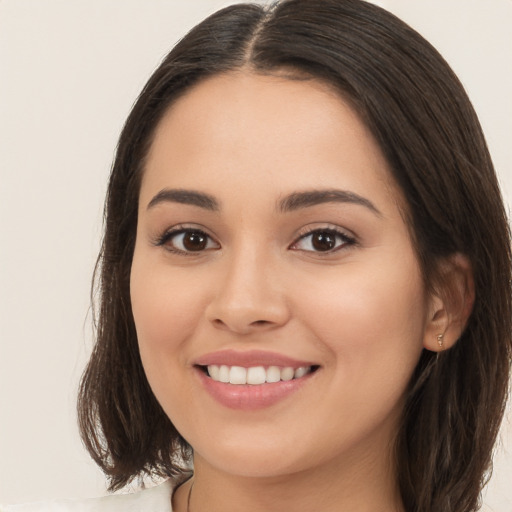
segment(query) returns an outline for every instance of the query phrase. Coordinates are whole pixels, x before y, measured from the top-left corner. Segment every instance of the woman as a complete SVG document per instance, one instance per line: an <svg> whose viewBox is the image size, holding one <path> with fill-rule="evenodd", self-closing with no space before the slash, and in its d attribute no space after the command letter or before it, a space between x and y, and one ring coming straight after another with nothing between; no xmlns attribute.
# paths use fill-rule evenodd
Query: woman
<svg viewBox="0 0 512 512"><path fill-rule="evenodd" d="M106 229L99 267L100 301L97 344L82 383L79 407L83 440L116 489L143 474L174 478L173 511L331 510L476 511L504 407L511 359L509 234L498 187L478 121L459 82L436 51L407 26L381 9L357 0L287 0L269 9L244 4L223 10L199 25L178 44L147 83L123 129L109 186L106 208Z"/></svg>

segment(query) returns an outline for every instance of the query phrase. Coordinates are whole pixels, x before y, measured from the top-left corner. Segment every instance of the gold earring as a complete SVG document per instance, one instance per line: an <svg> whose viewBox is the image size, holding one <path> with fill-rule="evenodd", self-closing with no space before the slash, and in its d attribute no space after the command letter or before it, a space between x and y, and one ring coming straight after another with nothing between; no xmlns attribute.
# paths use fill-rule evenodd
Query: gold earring
<svg viewBox="0 0 512 512"><path fill-rule="evenodd" d="M442 351L443 349L443 341L444 335L442 334L438 334L437 337L437 341L439 346Z"/></svg>

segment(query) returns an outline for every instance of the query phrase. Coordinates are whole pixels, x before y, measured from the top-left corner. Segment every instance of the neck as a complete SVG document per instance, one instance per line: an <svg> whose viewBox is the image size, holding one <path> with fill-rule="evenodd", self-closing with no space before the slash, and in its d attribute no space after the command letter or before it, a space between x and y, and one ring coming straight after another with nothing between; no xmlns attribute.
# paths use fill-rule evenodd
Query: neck
<svg viewBox="0 0 512 512"><path fill-rule="evenodd" d="M234 475L214 467L199 455L195 455L195 474L193 479L178 490L174 506L175 512L187 512L187 503L192 483L194 488L190 494L190 512L280 512L284 510L293 510L297 512L309 512L320 509L324 512L337 512L348 509L352 512L403 512L396 482L394 468L389 468L390 454L376 458L372 456L362 457L359 452L359 458L353 461L348 453L344 461L332 461L304 471L291 474L268 477L253 477Z"/></svg>

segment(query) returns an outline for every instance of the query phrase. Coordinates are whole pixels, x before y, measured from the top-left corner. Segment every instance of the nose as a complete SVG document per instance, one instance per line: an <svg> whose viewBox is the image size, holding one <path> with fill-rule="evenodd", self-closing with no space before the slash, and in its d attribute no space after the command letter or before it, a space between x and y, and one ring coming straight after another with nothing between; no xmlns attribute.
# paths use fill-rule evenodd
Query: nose
<svg viewBox="0 0 512 512"><path fill-rule="evenodd" d="M263 255L256 254L252 251L247 251L226 259L222 264L224 270L219 273L220 278L217 282L216 292L206 309L207 319L217 328L239 334L247 334L274 329L286 324L290 316L289 309L282 284L282 279L278 279L278 270L276 264Z"/></svg>

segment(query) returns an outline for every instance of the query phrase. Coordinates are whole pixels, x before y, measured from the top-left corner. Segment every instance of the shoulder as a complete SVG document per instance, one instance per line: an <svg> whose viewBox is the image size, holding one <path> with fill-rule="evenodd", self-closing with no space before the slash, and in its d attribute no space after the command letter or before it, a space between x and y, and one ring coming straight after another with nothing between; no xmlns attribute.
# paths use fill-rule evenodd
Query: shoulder
<svg viewBox="0 0 512 512"><path fill-rule="evenodd" d="M161 484L154 487L130 494L123 494L111 495L99 498L94 498L83 500L58 500L27 504L4 506L0 505L0 512L139 512L143 511L160 512L172 512L171 505L171 499L172 485L169 479Z"/></svg>

